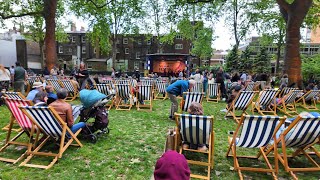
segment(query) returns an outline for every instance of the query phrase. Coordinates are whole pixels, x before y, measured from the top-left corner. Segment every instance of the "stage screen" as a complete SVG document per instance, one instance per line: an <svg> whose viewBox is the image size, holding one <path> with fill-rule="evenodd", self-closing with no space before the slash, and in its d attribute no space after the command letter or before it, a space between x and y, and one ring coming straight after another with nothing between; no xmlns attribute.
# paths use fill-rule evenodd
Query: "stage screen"
<svg viewBox="0 0 320 180"><path fill-rule="evenodd" d="M165 73L166 72L173 71L175 73L179 73L177 72L181 71L185 70L186 66L184 62L180 61L168 61L162 60L160 61L153 61L153 72Z"/></svg>

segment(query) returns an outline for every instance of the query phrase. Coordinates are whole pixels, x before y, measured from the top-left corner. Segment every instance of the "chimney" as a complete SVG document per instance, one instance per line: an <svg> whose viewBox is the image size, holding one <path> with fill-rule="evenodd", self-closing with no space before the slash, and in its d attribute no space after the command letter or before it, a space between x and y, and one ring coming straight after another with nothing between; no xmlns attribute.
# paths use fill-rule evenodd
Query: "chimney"
<svg viewBox="0 0 320 180"><path fill-rule="evenodd" d="M85 29L82 25L80 31L85 31Z"/></svg>
<svg viewBox="0 0 320 180"><path fill-rule="evenodd" d="M71 22L71 31L74 32L76 31L76 24L73 22Z"/></svg>

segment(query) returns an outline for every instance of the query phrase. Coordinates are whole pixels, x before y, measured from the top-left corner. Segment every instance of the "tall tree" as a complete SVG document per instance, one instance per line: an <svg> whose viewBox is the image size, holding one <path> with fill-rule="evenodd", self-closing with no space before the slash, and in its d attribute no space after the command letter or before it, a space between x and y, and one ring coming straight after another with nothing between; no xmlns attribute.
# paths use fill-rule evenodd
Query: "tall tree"
<svg viewBox="0 0 320 180"><path fill-rule="evenodd" d="M293 0L289 1L283 0L277 0L278 6L279 4L280 11L286 23L286 36L285 41L286 41L284 57L284 72L288 74L289 78L289 83L297 82L298 86L302 87L301 63L300 50L300 37L301 39L300 28L308 12L312 5L313 0Z"/></svg>
<svg viewBox="0 0 320 180"><path fill-rule="evenodd" d="M226 72L238 71L239 73L239 57L238 48L235 44L230 52L229 50L229 52L226 58L226 64L225 66Z"/></svg>
<svg viewBox="0 0 320 180"><path fill-rule="evenodd" d="M252 67L254 73L267 73L267 74L271 72L271 65L270 58L267 53L267 49L266 47L262 47L259 52L257 57L254 61L254 65Z"/></svg>

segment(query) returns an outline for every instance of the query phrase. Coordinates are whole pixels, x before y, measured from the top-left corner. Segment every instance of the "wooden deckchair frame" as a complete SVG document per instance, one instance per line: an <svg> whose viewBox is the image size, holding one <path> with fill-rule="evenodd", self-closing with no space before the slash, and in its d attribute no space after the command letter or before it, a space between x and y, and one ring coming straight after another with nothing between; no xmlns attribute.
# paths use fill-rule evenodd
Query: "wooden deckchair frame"
<svg viewBox="0 0 320 180"><path fill-rule="evenodd" d="M217 92L218 92L216 97L214 98L210 98L209 87L211 84L208 84L207 89L206 99L208 103L209 102L212 101L218 103L220 99L221 95L220 88L220 83L212 83L214 84L212 85L217 84Z"/></svg>
<svg viewBox="0 0 320 180"><path fill-rule="evenodd" d="M65 151L70 145L82 147L82 143L78 140L77 136L81 131L83 129L79 129L76 133L73 133L67 125L67 123L63 121L59 115L52 107L48 107L49 111L51 111L54 116L55 120L60 124L62 128L62 132L61 136L60 141L58 140L60 146L59 149L58 153L46 152L40 152L41 148L45 145L50 138L53 138L49 135L45 134L45 138L43 142L41 143L33 150L32 150L29 145L27 152L28 156L19 166L33 167L36 168L48 169L52 167L63 154ZM49 165L42 165L27 163L35 156L47 156L54 157L54 158L50 163ZM25 107L19 107L25 115L27 115L34 125L31 131L30 137L34 134L35 129L33 128L36 126L43 132L45 132L42 128L24 108ZM68 133L71 137L68 141L66 138L66 133ZM73 141L76 141L76 144L72 144ZM65 140L67 140L66 142L65 144Z"/></svg>
<svg viewBox="0 0 320 180"><path fill-rule="evenodd" d="M280 104L277 105L277 109L281 111L287 115L290 116L292 116L292 113L297 114L298 114L296 107L295 99L294 101L293 99L291 103L287 103L285 102L288 98L292 98L291 95L293 96L297 96L298 93L302 92L302 90L291 90L290 92L283 97L280 103Z"/></svg>
<svg viewBox="0 0 320 180"><path fill-rule="evenodd" d="M275 162L275 167L273 168L267 157L267 153L265 153L267 146L258 148L259 150L256 156L247 156L237 155L236 141L239 131L241 131L241 128L245 119L245 115L244 113L241 117L235 132L234 133L232 137L228 137L228 141L229 145L226 155L226 157L233 157L234 163L234 170L238 172L240 180L244 180L243 179L242 171L251 171L256 172L271 173L274 179L277 179L278 169L279 171L278 165L278 161L276 154L274 160ZM262 156L268 168L262 168L246 167L240 166L238 159L239 158L255 159L258 160ZM275 138L276 133L284 122L286 118L287 117L281 117L283 118L279 118L280 122L276 127L272 136L272 138L275 142L276 138L276 136ZM274 151L274 153L277 154L277 151ZM273 146L276 147L276 145Z"/></svg>
<svg viewBox="0 0 320 180"><path fill-rule="evenodd" d="M320 90L310 90L310 91L306 93L295 102L298 106L299 105L308 110L318 110L317 106L315 105L317 104L315 96L316 97L320 94L320 92L319 94ZM311 105L306 104L306 100L305 97L306 97L310 94L315 92L317 92L317 94L316 95L312 97L311 98Z"/></svg>
<svg viewBox="0 0 320 180"><path fill-rule="evenodd" d="M256 102L252 102L252 111L253 115L254 113L255 108L257 110L259 114L264 115L266 114L264 113L271 113L276 116L277 116L276 109L276 98L279 92L278 90L277 90L275 95L273 96L271 101L270 101L269 105L266 106L265 109L262 109L260 103L261 98L262 98L261 95L265 92L271 90L263 90L262 93L260 96L259 94L258 100L257 98ZM270 107L271 103L273 103L273 107ZM268 100L270 100L269 98Z"/></svg>
<svg viewBox="0 0 320 180"><path fill-rule="evenodd" d="M213 169L214 163L214 132L213 128L214 118L213 116L206 116L207 120L211 122L210 128L211 128L209 139L208 149L207 151L203 151L195 149L185 148L183 147L182 142L180 138L181 137L180 130L181 127L180 122L180 117L183 115L175 113L176 127L175 145L174 148L180 150L178 150L181 155L184 151L194 152L197 153L206 154L207 156L207 161L191 160L187 159L188 164L192 164L202 166L206 166L207 168L207 176L204 176L190 173L190 177L193 178L203 179L207 179L209 180L211 175L211 169ZM195 120L197 119L191 119L193 120L191 121Z"/></svg>

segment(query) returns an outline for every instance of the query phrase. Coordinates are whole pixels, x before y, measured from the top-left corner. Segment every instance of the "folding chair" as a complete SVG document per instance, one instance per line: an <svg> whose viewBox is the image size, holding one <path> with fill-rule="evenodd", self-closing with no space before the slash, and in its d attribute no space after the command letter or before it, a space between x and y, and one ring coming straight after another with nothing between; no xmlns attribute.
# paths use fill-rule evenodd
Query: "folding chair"
<svg viewBox="0 0 320 180"><path fill-rule="evenodd" d="M5 98L6 97L11 99L26 100L26 97L19 92L10 92L8 91L3 94ZM16 128L12 127L11 130L11 131L20 132L22 129L20 127ZM2 130L7 131L9 130L10 123L10 121L7 125L2 128ZM14 120L13 124L17 124L18 123ZM11 118L13 118L12 116Z"/></svg>
<svg viewBox="0 0 320 180"><path fill-rule="evenodd" d="M83 146L79 140L78 141L77 136L82 129L80 129L75 133L72 132L67 125L67 123L63 121L57 112L51 107L29 106L22 106L18 108L20 108L24 114L28 116L31 121L44 133L46 137L44 141L38 145L35 149L28 148L28 157L19 165L22 166L32 167L39 168L48 169L52 167L56 162L60 158L61 158L66 149L69 147L73 141L76 141L76 144L72 144L73 145L82 147ZM40 152L41 148L45 145L50 138L54 139L55 141L59 142L60 147L58 153L46 152ZM49 165L29 164L28 162L35 156L49 156L54 158ZM32 130L30 136L32 136L34 132Z"/></svg>
<svg viewBox="0 0 320 180"><path fill-rule="evenodd" d="M192 87L191 92L201 92L199 93L203 92L203 83L199 82L197 82L193 88Z"/></svg>
<svg viewBox="0 0 320 180"><path fill-rule="evenodd" d="M59 79L47 79L48 84L50 84L57 93L57 90L61 89L63 87Z"/></svg>
<svg viewBox="0 0 320 180"><path fill-rule="evenodd" d="M245 91L253 91L255 86L254 82L248 82L245 87L244 90Z"/></svg>
<svg viewBox="0 0 320 180"><path fill-rule="evenodd" d="M115 84L116 90L116 110L130 110L132 108L133 102L130 102L134 100L133 99L132 89L130 84Z"/></svg>
<svg viewBox="0 0 320 180"><path fill-rule="evenodd" d="M26 80L27 87L26 94L28 94L28 91L29 93L32 87L34 82L42 82L42 80L40 76L29 76Z"/></svg>
<svg viewBox="0 0 320 180"><path fill-rule="evenodd" d="M96 89L101 93L107 95L107 96L111 94L114 94L114 90L112 88L110 84L96 84L95 86L95 90ZM113 103L113 99L111 99L110 103L106 104L106 108L107 106L109 111L112 107L114 102Z"/></svg>
<svg viewBox="0 0 320 180"><path fill-rule="evenodd" d="M155 86L156 84L156 92L154 98L154 100L160 99L164 100L168 98L167 92L166 91L166 87L169 85L165 82L161 81L156 81Z"/></svg>
<svg viewBox="0 0 320 180"><path fill-rule="evenodd" d="M4 100L6 105L10 111L11 112L11 116L7 134L5 142L5 145L0 148L0 154L6 150L10 145L14 145L25 146L30 149L33 145L32 143L33 139L32 136L30 136L32 128L34 129L34 127L32 127L32 123L27 116L24 115L18 107L21 106L27 106L32 105L32 102L28 100L13 99L7 98L5 96ZM23 159L27 155L27 151L25 151L21 156L16 159L0 157L0 161L3 161L12 163L16 163ZM10 138L13 129L12 127L15 120L18 123L21 130L16 136L11 139ZM36 144L38 140L39 136L39 131L37 131L37 134L35 139L34 140L34 144ZM24 139L24 138L20 136L24 134L25 134L27 135L28 139Z"/></svg>
<svg viewBox="0 0 320 180"><path fill-rule="evenodd" d="M317 98L320 93L320 90L310 90L310 91L306 93L295 102L299 105L300 105L306 109L311 110L318 110L318 108L316 106L316 102ZM311 104L309 105L305 102L310 101L311 101Z"/></svg>
<svg viewBox="0 0 320 180"><path fill-rule="evenodd" d="M229 157L233 157L234 161L234 170L238 171L239 176L241 180L243 180L242 171L251 171L258 172L271 173L274 179L277 179L278 167L277 151L274 151L275 155L274 162L275 160L275 165L274 169L268 159L267 155L265 152L266 147L272 140L276 141L275 135L276 133L284 122L285 118L281 118L277 116L261 116L247 115L243 115L240 120L237 128L232 137L228 137L229 147L226 156ZM262 156L265 161L267 165L267 168L247 167L240 166L238 160L240 158L258 159ZM239 156L237 153L237 147L248 148L259 148L259 153L255 156ZM240 137L237 136L241 131Z"/></svg>
<svg viewBox="0 0 320 180"><path fill-rule="evenodd" d="M220 84L216 83L212 83L214 84L208 84L207 92L207 96L206 98L207 102L212 101L214 101L218 103L218 102L220 99Z"/></svg>
<svg viewBox="0 0 320 180"><path fill-rule="evenodd" d="M78 89L77 89L76 85L75 85L69 80L60 80L61 83L64 88L67 89L68 93L68 95L65 100L66 101L72 101L76 99L79 93Z"/></svg>
<svg viewBox="0 0 320 180"><path fill-rule="evenodd" d="M291 90L289 93L282 98L280 104L277 105L277 109L290 116L292 116L292 114L290 113L298 114L297 111L296 107L295 100L300 93L302 93L302 90Z"/></svg>
<svg viewBox="0 0 320 180"><path fill-rule="evenodd" d="M263 113L274 113L272 114L276 116L276 99L277 95L279 92L278 90L270 89L266 89L262 91L257 100L257 101L252 103L252 113L254 113L254 110L257 110L259 114L264 115L266 115ZM273 101L273 107L270 107L270 106Z"/></svg>
<svg viewBox="0 0 320 180"><path fill-rule="evenodd" d="M184 114L179 114L175 113L175 118L177 127L175 143L175 149L179 148L179 153L181 154L186 151L197 153L206 154L208 160L204 161L187 159L188 164L192 164L207 167L207 176L199 175L191 173L191 177L194 178L206 179L210 179L211 171L214 165L214 141L213 120L213 116L204 116ZM184 148L181 141L186 142L193 144L201 144L209 146L207 151L196 150L196 149ZM182 141L178 139L181 137Z"/></svg>
<svg viewBox="0 0 320 180"><path fill-rule="evenodd" d="M241 114L246 113L244 114L248 114L246 111L248 106L252 103L254 97L257 92L258 91L240 91L236 98L235 98L229 108L227 105L227 111L225 116L227 116L229 114L233 117L236 122L239 123L240 117L236 115L236 111L241 111Z"/></svg>
<svg viewBox="0 0 320 180"><path fill-rule="evenodd" d="M279 97L282 97L286 95L292 90L298 90L298 88L296 88L284 87L279 94Z"/></svg>
<svg viewBox="0 0 320 180"><path fill-rule="evenodd" d="M152 100L153 95L152 88L154 86L150 85L139 85L137 94L136 95L136 96L138 99L136 106L137 106L137 110L142 110L142 108L148 108L149 111L152 111Z"/></svg>
<svg viewBox="0 0 320 180"><path fill-rule="evenodd" d="M190 106L192 102L196 102L202 104L202 101L204 94L203 92L184 92L183 95L183 99L181 101L181 108L182 112L187 112L189 107Z"/></svg>
<svg viewBox="0 0 320 180"><path fill-rule="evenodd" d="M298 179L294 172L302 172L315 171L320 172L320 164L313 159L310 154L316 155L319 160L320 156L320 153L312 146L319 141L320 131L320 121L319 117L303 116L299 115L293 120L287 128L282 131L280 135L277 139L274 144L266 153L268 155L272 151L274 151L277 147L282 149L282 153L277 153L277 156L287 172L289 172L294 179ZM300 155L304 155L315 167L294 167L290 166L292 161L288 160ZM295 150L292 155L288 155L288 150L291 151L292 149ZM295 163L300 165L304 163L297 162ZM311 152L307 152L307 150L311 150ZM276 157L276 153L274 156Z"/></svg>

